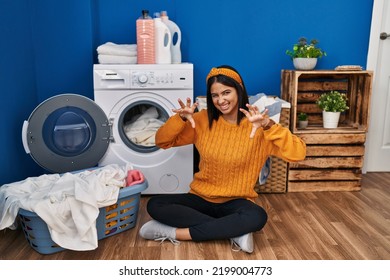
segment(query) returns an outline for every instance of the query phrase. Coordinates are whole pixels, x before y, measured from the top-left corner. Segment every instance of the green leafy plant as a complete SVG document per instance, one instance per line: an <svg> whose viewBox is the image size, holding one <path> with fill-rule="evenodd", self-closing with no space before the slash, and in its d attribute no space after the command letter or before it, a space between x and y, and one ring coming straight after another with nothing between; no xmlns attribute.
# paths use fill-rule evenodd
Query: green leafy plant
<svg viewBox="0 0 390 280"><path fill-rule="evenodd" d="M324 111L331 112L343 112L349 109L347 105L347 97L345 93L341 93L338 91L331 91L329 92L324 93L317 99L316 103L319 107L321 109Z"/></svg>
<svg viewBox="0 0 390 280"><path fill-rule="evenodd" d="M306 113L300 112L298 115L298 120L300 121L304 121L308 120L308 115Z"/></svg>
<svg viewBox="0 0 390 280"><path fill-rule="evenodd" d="M298 43L294 44L292 50L286 50L286 54L290 56L292 58L290 59L299 58L321 58L322 56L326 56L326 52L316 46L320 42L316 39L312 39L308 44L306 37L302 37L298 39Z"/></svg>

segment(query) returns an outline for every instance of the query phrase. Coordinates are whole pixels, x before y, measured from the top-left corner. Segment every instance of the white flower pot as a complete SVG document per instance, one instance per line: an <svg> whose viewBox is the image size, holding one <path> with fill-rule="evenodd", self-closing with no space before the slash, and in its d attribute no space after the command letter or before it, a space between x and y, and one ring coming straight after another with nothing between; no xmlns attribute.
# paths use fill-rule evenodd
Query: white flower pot
<svg viewBox="0 0 390 280"><path fill-rule="evenodd" d="M294 58L293 61L294 67L298 70L313 70L315 67L317 63L317 58Z"/></svg>
<svg viewBox="0 0 390 280"><path fill-rule="evenodd" d="M329 112L323 111L323 127L326 128L337 128L340 116L340 112Z"/></svg>

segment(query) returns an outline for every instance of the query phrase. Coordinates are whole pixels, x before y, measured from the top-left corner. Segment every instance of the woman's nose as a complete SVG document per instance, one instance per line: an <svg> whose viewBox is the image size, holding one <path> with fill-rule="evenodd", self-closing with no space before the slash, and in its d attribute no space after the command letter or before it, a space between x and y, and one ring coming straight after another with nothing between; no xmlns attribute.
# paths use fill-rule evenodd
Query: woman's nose
<svg viewBox="0 0 390 280"><path fill-rule="evenodd" d="M223 104L224 102L224 100L223 96L220 96L218 99L218 104Z"/></svg>

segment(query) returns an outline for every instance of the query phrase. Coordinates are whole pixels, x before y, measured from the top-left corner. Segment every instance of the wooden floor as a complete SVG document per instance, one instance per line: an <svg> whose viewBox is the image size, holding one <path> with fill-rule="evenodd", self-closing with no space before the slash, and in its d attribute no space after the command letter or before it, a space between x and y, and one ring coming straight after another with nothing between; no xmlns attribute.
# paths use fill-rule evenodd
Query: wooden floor
<svg viewBox="0 0 390 280"><path fill-rule="evenodd" d="M144 260L169 260L173 259L192 260L211 260L215 259L240 260L253 259L282 260L355 260L390 260L390 173L368 173L363 176L362 192L325 192L273 194L263 194L259 196L257 202L265 208L269 215L269 220L263 230L254 234L255 249L252 254L232 251L228 240L205 242L182 242L177 247L169 242L162 243L144 240L138 236L139 227L150 219L145 210L145 203L149 197L142 197L136 227L132 229L99 241L99 247L93 251L81 252L65 250L51 255L41 255L31 248L20 230L6 230L0 231L0 259L45 260L67 259L72 260L90 259L121 260L129 259Z"/></svg>

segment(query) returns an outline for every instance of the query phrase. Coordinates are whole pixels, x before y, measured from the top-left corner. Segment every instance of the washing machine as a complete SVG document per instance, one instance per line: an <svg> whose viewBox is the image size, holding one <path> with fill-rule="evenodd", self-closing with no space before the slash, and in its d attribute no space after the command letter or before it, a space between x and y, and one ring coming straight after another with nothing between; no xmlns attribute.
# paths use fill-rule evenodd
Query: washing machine
<svg viewBox="0 0 390 280"><path fill-rule="evenodd" d="M180 64L165 64L145 65L141 64L127 65L116 65L98 64L94 65L94 99L107 116L111 128L110 143L107 151L98 164L105 165L113 163L123 164L129 163L143 172L150 186L142 194L179 193L188 192L190 183L193 177L193 157L194 151L193 144L164 150L156 146L154 141L155 131L173 114L171 109L178 108L178 98L184 100L188 97L193 98L193 65L188 63Z"/></svg>
<svg viewBox="0 0 390 280"><path fill-rule="evenodd" d="M183 193L189 191L189 185L193 177L193 159L194 147L190 145L163 150L154 145L153 132L173 114L172 109L178 107L177 98L193 97L193 65L189 63L181 64L155 65L94 65L93 73L94 79L94 100L78 94L66 93L54 96L44 101L37 106L23 124L22 133L22 140L25 151L41 166L50 172L61 173L114 163L119 164L129 163L136 169L142 171L148 181L149 187L142 194Z"/></svg>

